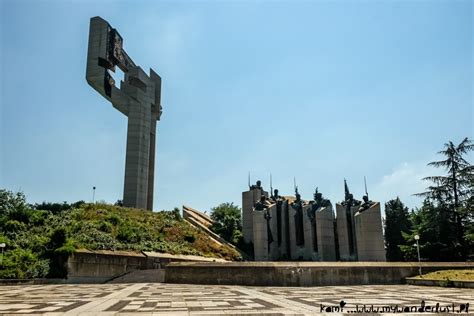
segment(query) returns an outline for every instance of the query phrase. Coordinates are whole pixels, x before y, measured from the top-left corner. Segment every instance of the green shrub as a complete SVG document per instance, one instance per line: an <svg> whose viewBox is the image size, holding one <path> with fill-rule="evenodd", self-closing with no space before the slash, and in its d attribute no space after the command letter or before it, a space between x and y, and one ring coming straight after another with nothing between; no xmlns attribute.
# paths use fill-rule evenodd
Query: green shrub
<svg viewBox="0 0 474 316"><path fill-rule="evenodd" d="M15 278L19 279L30 278L39 278L44 277L48 274L49 268L49 260L40 259L33 253L29 250L25 250L17 248L10 251L4 253L4 257L0 266L0 278Z"/></svg>
<svg viewBox="0 0 474 316"><path fill-rule="evenodd" d="M102 221L98 223L98 229L103 232L107 233L111 233L113 229L113 224L107 221Z"/></svg>
<svg viewBox="0 0 474 316"><path fill-rule="evenodd" d="M115 226L119 225L122 221L119 215L118 215L114 213L106 217L106 220L111 223L111 224Z"/></svg>
<svg viewBox="0 0 474 316"><path fill-rule="evenodd" d="M4 228L6 232L16 233L26 229L26 225L24 223L20 222L17 220L9 220L4 224Z"/></svg>

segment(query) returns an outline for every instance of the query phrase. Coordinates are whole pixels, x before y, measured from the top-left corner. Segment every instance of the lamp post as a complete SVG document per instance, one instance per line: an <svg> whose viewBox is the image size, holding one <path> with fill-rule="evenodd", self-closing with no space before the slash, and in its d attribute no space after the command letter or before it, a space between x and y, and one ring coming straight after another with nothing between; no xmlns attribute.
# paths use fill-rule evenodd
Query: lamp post
<svg viewBox="0 0 474 316"><path fill-rule="evenodd" d="M97 187L93 186L93 195L92 202L94 205L95 201L95 192L96 188Z"/></svg>
<svg viewBox="0 0 474 316"><path fill-rule="evenodd" d="M5 243L0 243L0 248L2 249L1 253L2 255L0 260L0 264L3 264L3 256L4 252L3 252L6 245Z"/></svg>
<svg viewBox="0 0 474 316"><path fill-rule="evenodd" d="M416 242L417 250L419 265L419 274L421 278L422 275L421 260L420 256L419 241L420 237L419 235L415 235L414 238Z"/></svg>

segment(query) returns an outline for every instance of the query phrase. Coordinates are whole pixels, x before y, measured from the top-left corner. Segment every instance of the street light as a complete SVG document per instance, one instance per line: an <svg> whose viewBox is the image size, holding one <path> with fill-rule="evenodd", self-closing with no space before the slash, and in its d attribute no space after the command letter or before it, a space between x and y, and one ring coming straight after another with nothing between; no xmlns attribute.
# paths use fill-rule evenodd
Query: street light
<svg viewBox="0 0 474 316"><path fill-rule="evenodd" d="M96 188L97 187L93 186L93 195L92 202L94 205L95 201L95 192Z"/></svg>
<svg viewBox="0 0 474 316"><path fill-rule="evenodd" d="M4 243L0 243L0 248L2 249L2 253L1 251L2 255L0 260L0 264L3 264L3 253L4 249L6 246L6 244Z"/></svg>
<svg viewBox="0 0 474 316"><path fill-rule="evenodd" d="M415 235L414 238L416 242L417 250L419 265L419 274L421 278L422 275L421 260L420 256L419 241L420 237L419 235Z"/></svg>

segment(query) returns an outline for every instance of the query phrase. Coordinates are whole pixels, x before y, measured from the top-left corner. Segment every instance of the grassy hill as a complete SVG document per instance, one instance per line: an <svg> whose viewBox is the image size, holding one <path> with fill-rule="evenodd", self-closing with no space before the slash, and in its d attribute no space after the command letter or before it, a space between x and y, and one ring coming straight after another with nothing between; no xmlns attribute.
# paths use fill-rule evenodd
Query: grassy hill
<svg viewBox="0 0 474 316"><path fill-rule="evenodd" d="M171 211L153 212L121 207L107 204L98 204L76 203L72 205L45 203L41 205L28 205L23 194L0 190L0 242L6 242L4 258L0 264L0 278L64 277L64 263L68 256L77 249L103 250L154 251L175 254L185 254L236 260L240 260L240 255L230 247L217 245L204 233L182 220L177 209Z"/></svg>

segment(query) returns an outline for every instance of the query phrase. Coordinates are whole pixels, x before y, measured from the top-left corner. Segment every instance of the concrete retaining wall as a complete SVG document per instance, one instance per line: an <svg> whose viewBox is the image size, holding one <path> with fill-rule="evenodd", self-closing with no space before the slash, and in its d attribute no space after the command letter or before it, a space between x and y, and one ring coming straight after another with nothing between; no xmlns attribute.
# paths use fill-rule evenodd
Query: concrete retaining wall
<svg viewBox="0 0 474 316"><path fill-rule="evenodd" d="M207 284L266 286L305 286L338 285L381 284L401 284L405 282L405 278L418 274L418 263L365 262L254 262L232 263L181 263L171 263L166 266L165 277L165 283ZM423 273L439 270L450 269L461 269L474 268L474 263L422 263Z"/></svg>
<svg viewBox="0 0 474 316"><path fill-rule="evenodd" d="M71 255L68 260L68 272L67 283L103 283L113 278L134 270L146 269L146 256L140 253L124 252L115 252L97 251L95 252L85 250L79 251Z"/></svg>
<svg viewBox="0 0 474 316"><path fill-rule="evenodd" d="M68 271L67 283L103 283L127 274L132 271L139 270L162 269L168 264L172 262L226 262L222 259L208 258L196 256L182 255L175 255L153 252L144 252L140 253L121 251L92 251L80 249L70 256L67 263ZM137 275L137 282L143 282L144 276L138 277L139 273L128 276L127 282L133 282L133 275ZM156 282L157 277L152 274L148 274L151 276L149 282Z"/></svg>

